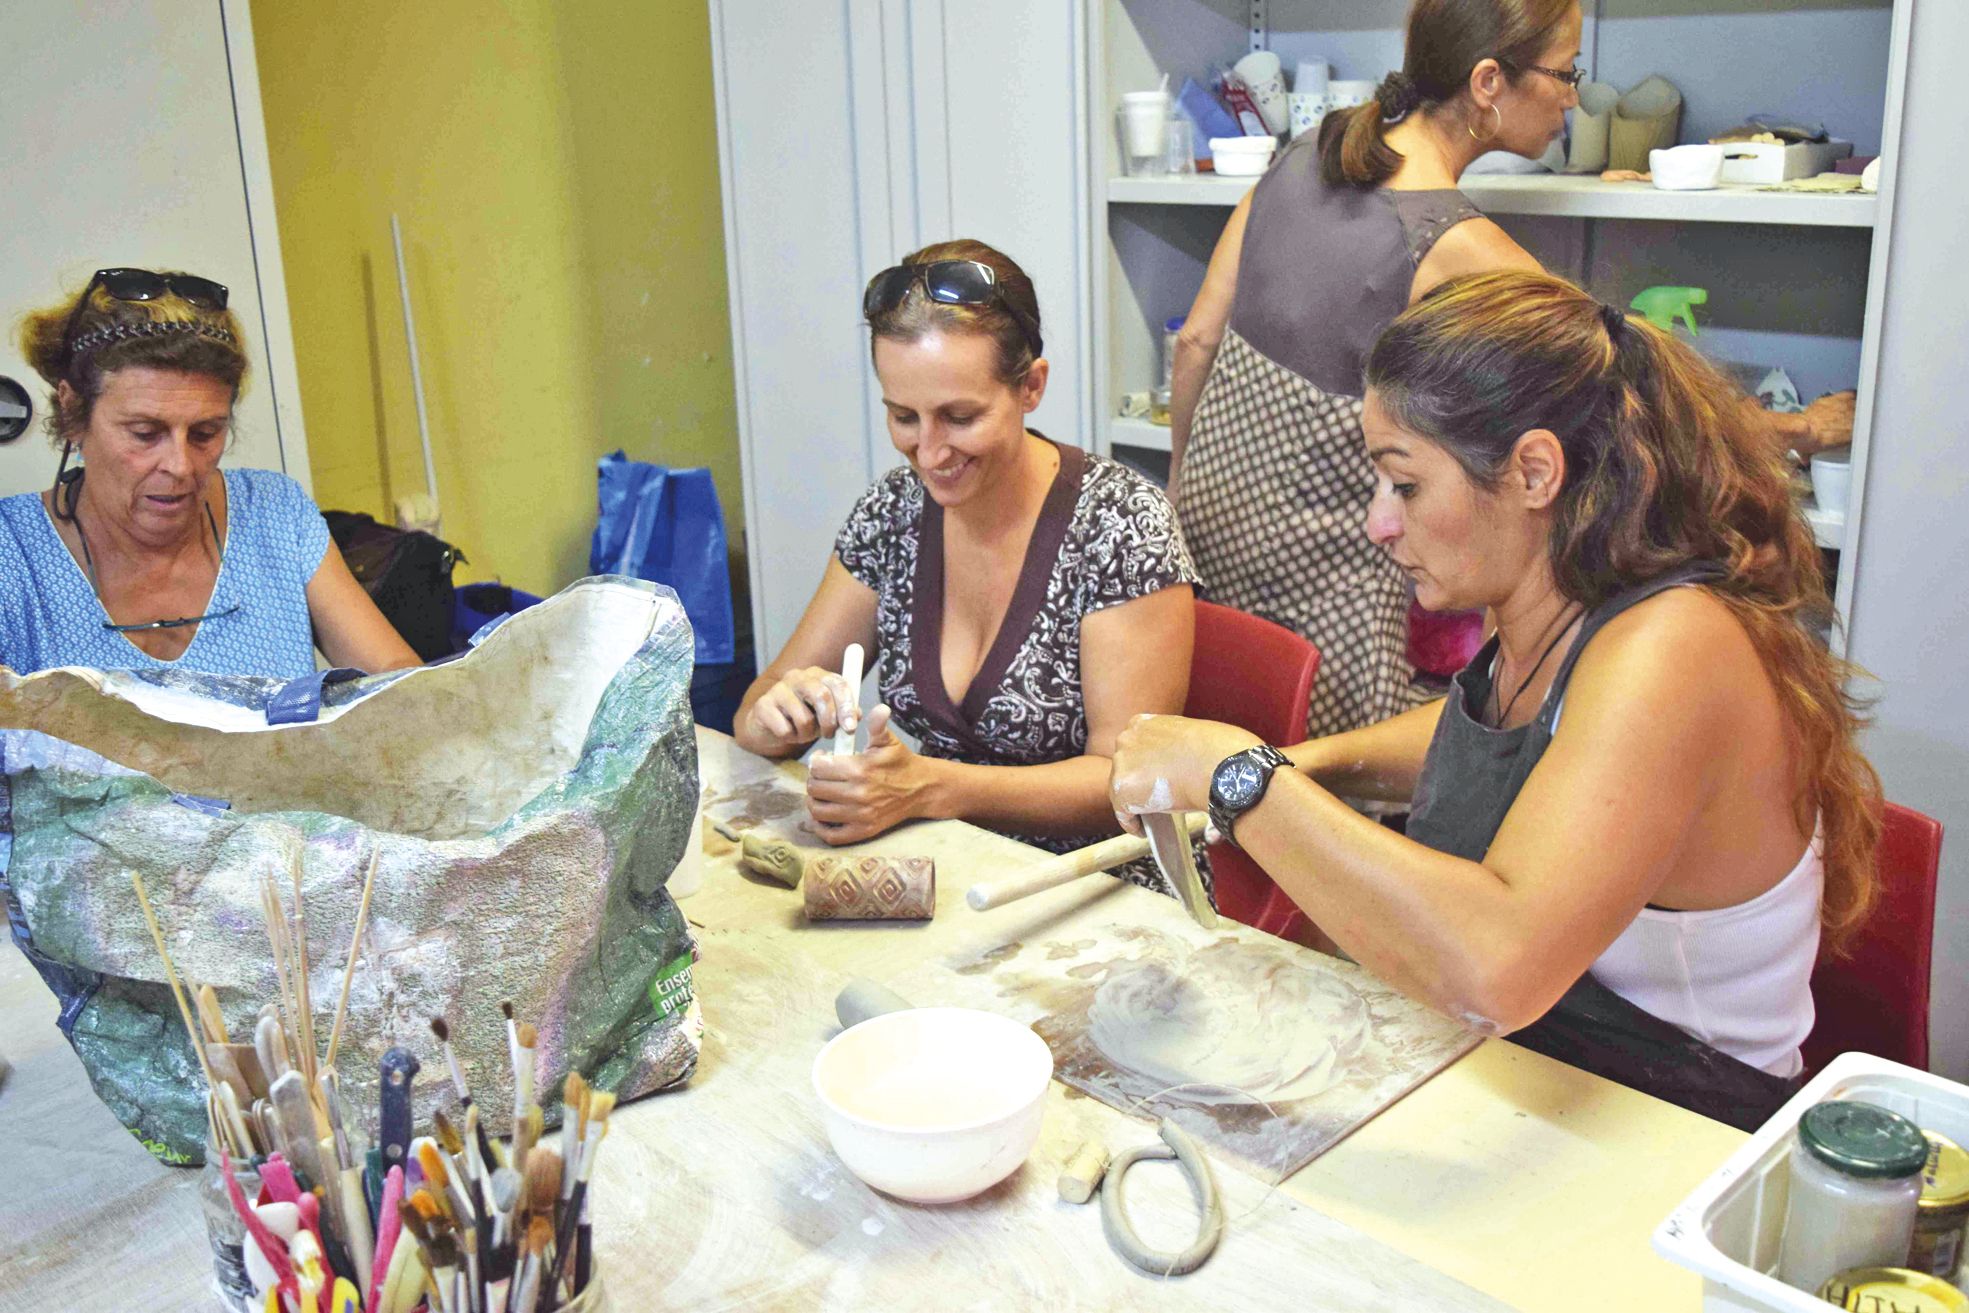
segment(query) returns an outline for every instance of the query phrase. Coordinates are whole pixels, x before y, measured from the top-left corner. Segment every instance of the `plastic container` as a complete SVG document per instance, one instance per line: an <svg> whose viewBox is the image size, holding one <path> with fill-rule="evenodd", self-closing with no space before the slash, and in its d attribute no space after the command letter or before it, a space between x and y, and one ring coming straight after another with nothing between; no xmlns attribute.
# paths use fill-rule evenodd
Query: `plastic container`
<svg viewBox="0 0 1969 1313"><path fill-rule="evenodd" d="M1853 1269L1900 1266L1906 1259L1913 1234L1928 1146L1919 1128L1900 1114L1863 1100L1831 1100L1807 1109L1800 1118L1788 1158L1788 1194L1777 1275L1788 1285L1814 1293L1830 1278Z"/></svg>
<svg viewBox="0 0 1969 1313"><path fill-rule="evenodd" d="M1781 143L1735 142L1718 143L1725 153L1720 176L1721 182L1733 184L1770 184L1832 171L1839 160L1850 157L1853 151L1852 143L1844 141Z"/></svg>
<svg viewBox="0 0 1969 1313"><path fill-rule="evenodd" d="M1124 169L1127 176L1155 176L1166 171L1167 125L1170 114L1170 100L1163 91L1124 92L1116 114L1117 128L1123 151Z"/></svg>
<svg viewBox="0 0 1969 1313"><path fill-rule="evenodd" d="M1698 144L1651 150L1647 156L1652 184L1657 189L1670 191L1708 190L1717 187L1722 173L1725 148L1719 145Z"/></svg>
<svg viewBox="0 0 1969 1313"><path fill-rule="evenodd" d="M1969 1132L1969 1088L1889 1060L1849 1052L1835 1059L1676 1207L1652 1234L1653 1247L1661 1257L1702 1274L1704 1313L1751 1310L1790 1310L1796 1313L1825 1313L1827 1306L1810 1293L1790 1288L1775 1278L1789 1185L1788 1148L1795 1126L1805 1110L1829 1099L1854 1099L1878 1104L1901 1114L1920 1127L1962 1143Z"/></svg>
<svg viewBox="0 0 1969 1313"><path fill-rule="evenodd" d="M1267 136L1242 136L1225 138L1211 138L1210 143L1215 172L1223 176L1255 176L1263 174L1269 166L1277 145L1276 140Z"/></svg>
<svg viewBox="0 0 1969 1313"><path fill-rule="evenodd" d="M1173 395L1173 366L1177 348L1177 339L1187 316L1176 316L1166 320L1161 341L1160 371L1156 388L1153 390L1149 415L1150 421L1161 425L1171 423L1170 407Z"/></svg>

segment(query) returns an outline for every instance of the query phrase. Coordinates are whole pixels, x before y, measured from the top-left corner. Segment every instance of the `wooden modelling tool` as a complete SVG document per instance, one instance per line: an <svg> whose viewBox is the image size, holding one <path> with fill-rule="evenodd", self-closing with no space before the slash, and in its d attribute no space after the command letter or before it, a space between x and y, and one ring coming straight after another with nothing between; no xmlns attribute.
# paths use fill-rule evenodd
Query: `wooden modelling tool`
<svg viewBox="0 0 1969 1313"><path fill-rule="evenodd" d="M793 888L800 887L807 862L798 847L791 842L749 830L739 831L725 823L706 816L706 820L716 834L738 845L740 864L747 869Z"/></svg>
<svg viewBox="0 0 1969 1313"><path fill-rule="evenodd" d="M846 856L817 856L808 865L804 893L806 918L811 921L843 919L931 919L935 910L935 868L933 859L916 857Z"/></svg>
<svg viewBox="0 0 1969 1313"><path fill-rule="evenodd" d="M1151 850L1148 838L1122 834L1044 861L1019 874L973 884L966 894L966 903L975 911L989 910L1087 876L1101 873L1150 855ZM1185 817L1185 829L1190 836L1201 834L1208 817L1204 813L1192 813Z"/></svg>

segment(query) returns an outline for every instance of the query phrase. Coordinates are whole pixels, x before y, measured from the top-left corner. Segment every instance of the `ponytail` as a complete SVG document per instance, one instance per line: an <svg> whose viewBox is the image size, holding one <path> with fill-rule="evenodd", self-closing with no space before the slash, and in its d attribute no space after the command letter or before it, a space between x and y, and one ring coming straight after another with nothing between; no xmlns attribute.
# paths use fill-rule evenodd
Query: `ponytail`
<svg viewBox="0 0 1969 1313"><path fill-rule="evenodd" d="M1382 80L1374 98L1360 106L1328 113L1318 135L1321 176L1328 186L1379 187L1400 168L1403 156L1386 142L1386 129L1416 111L1432 111L1464 95L1473 69L1486 59L1494 59L1509 73L1535 63L1562 27L1577 11L1576 0L1414 0L1408 16L1403 67Z"/></svg>

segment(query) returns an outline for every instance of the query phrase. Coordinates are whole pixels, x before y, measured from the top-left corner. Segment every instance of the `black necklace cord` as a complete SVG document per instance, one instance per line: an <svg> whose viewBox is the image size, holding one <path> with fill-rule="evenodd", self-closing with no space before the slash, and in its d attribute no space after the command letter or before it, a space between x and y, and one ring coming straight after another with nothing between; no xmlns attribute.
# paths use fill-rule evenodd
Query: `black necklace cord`
<svg viewBox="0 0 1969 1313"><path fill-rule="evenodd" d="M1507 717L1517 701L1536 677L1547 660L1583 612L1583 610L1568 617L1509 700L1502 705L1495 722L1497 728L1503 728ZM1494 703L1498 694L1497 682L1493 681L1492 693Z"/></svg>

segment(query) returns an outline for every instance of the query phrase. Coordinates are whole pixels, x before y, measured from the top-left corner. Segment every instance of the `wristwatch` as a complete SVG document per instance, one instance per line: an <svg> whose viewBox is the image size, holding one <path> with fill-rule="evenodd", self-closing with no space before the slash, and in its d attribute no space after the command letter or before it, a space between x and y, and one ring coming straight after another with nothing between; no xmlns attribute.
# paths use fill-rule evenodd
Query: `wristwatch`
<svg viewBox="0 0 1969 1313"><path fill-rule="evenodd" d="M1256 805L1266 793L1274 771L1281 766L1291 768L1290 758L1273 746L1261 744L1228 757L1212 772L1208 809L1211 823L1224 840L1235 844L1233 828L1236 819Z"/></svg>

